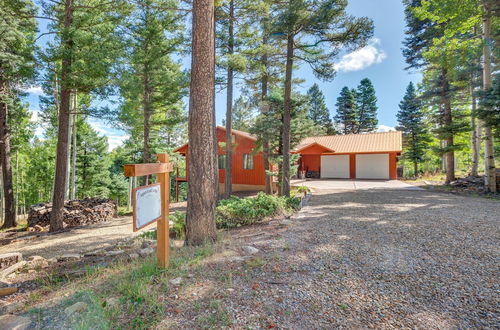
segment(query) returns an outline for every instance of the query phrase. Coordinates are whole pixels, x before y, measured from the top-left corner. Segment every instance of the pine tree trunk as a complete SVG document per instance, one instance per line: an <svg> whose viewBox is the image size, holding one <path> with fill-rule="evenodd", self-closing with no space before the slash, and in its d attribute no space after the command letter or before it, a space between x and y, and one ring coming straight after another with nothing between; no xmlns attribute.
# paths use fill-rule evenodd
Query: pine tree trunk
<svg viewBox="0 0 500 330"><path fill-rule="evenodd" d="M71 163L71 149L72 129L73 125L72 121L74 109L73 107L74 105L74 93L71 93L70 98L69 120L68 130L67 159L66 178L65 195L64 199L69 199L70 193L70 183Z"/></svg>
<svg viewBox="0 0 500 330"><path fill-rule="evenodd" d="M472 157L471 176L478 176L478 169L480 153L480 142L478 138L478 125L476 115L477 115L476 111L476 99L474 91L473 79L471 79L470 91L471 95L471 107L472 105L471 114L471 120L472 134L471 141Z"/></svg>
<svg viewBox="0 0 500 330"><path fill-rule="evenodd" d="M146 64L144 69L143 78L143 141L143 163L150 163L151 159L150 144L151 117L152 113L151 104L151 98L152 90L150 85L149 72L147 64ZM149 176L146 176L144 180L146 186L149 182Z"/></svg>
<svg viewBox="0 0 500 330"><path fill-rule="evenodd" d="M450 90L447 75L447 70L442 68L442 92L441 96L443 111L443 121L444 125L448 128L452 126L453 122L451 103L449 94ZM448 184L455 180L455 164L454 151L451 150L445 153L446 167L446 178L445 183ZM453 147L454 143L454 138L452 132L447 132L445 138L445 142L446 148Z"/></svg>
<svg viewBox="0 0 500 330"><path fill-rule="evenodd" d="M7 120L8 116L8 106L5 102L0 102L0 159L2 168L3 182L4 207L5 213L4 222L1 228L9 228L17 226L14 197L13 184L11 161L10 138L8 124ZM6 81L0 79L0 95L7 98L8 92L8 86Z"/></svg>
<svg viewBox="0 0 500 330"><path fill-rule="evenodd" d="M58 139L56 153L56 163L53 194L53 203L50 221L50 231L53 232L63 229L63 212L66 182L66 173L68 164L67 160L68 154L68 144L70 97L71 93L71 89L68 83L70 79L70 75L72 63L71 54L73 46L73 42L70 38L62 41L65 52L65 55L61 63L61 87L60 104L58 118ZM65 0L65 5L64 26L66 30L71 27L73 19L73 0Z"/></svg>
<svg viewBox="0 0 500 330"><path fill-rule="evenodd" d="M281 194L284 196L290 196L290 146L291 124L291 105L292 79L294 43L294 36L290 33L287 39L287 48L286 69L285 80L284 103L283 128L282 141L283 148L282 152L283 162L283 166L282 189Z"/></svg>
<svg viewBox="0 0 500 330"><path fill-rule="evenodd" d="M232 191L232 117L233 95L233 75L234 77L233 69L228 62L227 77L227 87L226 110L226 147L225 153L226 157L225 162L225 175L224 194L225 198L230 198ZM228 54L231 55L234 53L234 0L230 0L229 9Z"/></svg>
<svg viewBox="0 0 500 330"><path fill-rule="evenodd" d="M192 53L189 120L188 129L189 140L188 157L188 195L186 221L186 243L190 245L200 245L207 241L216 241L215 212L217 190L215 190L217 177L216 139L214 125L215 121L214 110L215 81L214 12L214 0L194 0L192 14Z"/></svg>
<svg viewBox="0 0 500 330"><path fill-rule="evenodd" d="M488 1L483 1L485 11L485 15L483 19L483 87L484 91L489 91L492 87L491 60L491 51L490 47L491 39L491 9ZM497 192L496 181L496 176L493 139L492 127L485 122L484 129L484 147L485 169L485 185L488 192Z"/></svg>
<svg viewBox="0 0 500 330"><path fill-rule="evenodd" d="M73 109L77 112L73 115L73 141L72 139L73 146L72 150L73 154L72 159L72 167L71 165L72 172L71 179L72 177L71 188L71 198L72 200L76 199L77 188L76 185L76 172L77 150L77 122L78 102L78 96L76 92L75 92Z"/></svg>
<svg viewBox="0 0 500 330"><path fill-rule="evenodd" d="M262 64L264 68L264 73L262 77L261 86L261 95L262 113L267 112L266 103L267 96L268 90L268 71L267 73L268 65L268 57L266 53L262 57ZM264 171L270 170L269 153L270 155L269 148L269 143L266 138L263 142L263 159ZM265 194L272 194L272 186L271 177L265 173ZM267 31L264 31L263 42L265 46L268 42Z"/></svg>

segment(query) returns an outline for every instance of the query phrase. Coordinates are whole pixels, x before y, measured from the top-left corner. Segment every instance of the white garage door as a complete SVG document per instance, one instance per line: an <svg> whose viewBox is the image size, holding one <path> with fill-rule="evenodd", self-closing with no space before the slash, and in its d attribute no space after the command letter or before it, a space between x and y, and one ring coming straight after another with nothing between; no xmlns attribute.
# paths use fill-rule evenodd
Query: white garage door
<svg viewBox="0 0 500 330"><path fill-rule="evenodd" d="M360 154L356 156L356 179L389 179L389 154Z"/></svg>
<svg viewBox="0 0 500 330"><path fill-rule="evenodd" d="M327 156L321 156L321 178L350 178L349 171L349 155L329 155Z"/></svg>

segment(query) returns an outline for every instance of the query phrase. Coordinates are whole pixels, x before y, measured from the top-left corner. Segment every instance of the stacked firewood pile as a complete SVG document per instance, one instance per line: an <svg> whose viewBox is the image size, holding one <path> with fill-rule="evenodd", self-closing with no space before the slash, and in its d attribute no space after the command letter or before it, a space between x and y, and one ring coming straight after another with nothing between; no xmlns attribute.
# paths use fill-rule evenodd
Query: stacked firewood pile
<svg viewBox="0 0 500 330"><path fill-rule="evenodd" d="M456 180L451 182L450 185L455 188L462 190L473 191L481 193L486 192L485 181L484 176L468 176L463 178L459 178ZM500 188L500 169L496 169L497 190Z"/></svg>
<svg viewBox="0 0 500 330"><path fill-rule="evenodd" d="M93 198L87 198L80 200L74 200L66 201L63 211L63 221L65 226L75 226L86 225L94 223L106 221L117 216L117 206L115 201L107 199ZM50 215L52 208L52 203L44 203L42 204L38 204L31 207L28 216L28 226L36 228L49 226L50 222Z"/></svg>

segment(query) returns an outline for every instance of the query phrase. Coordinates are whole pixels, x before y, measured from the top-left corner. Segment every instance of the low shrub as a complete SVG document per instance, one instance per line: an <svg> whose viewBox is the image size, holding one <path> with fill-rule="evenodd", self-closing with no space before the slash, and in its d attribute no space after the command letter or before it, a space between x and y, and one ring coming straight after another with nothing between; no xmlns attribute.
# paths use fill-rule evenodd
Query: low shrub
<svg viewBox="0 0 500 330"><path fill-rule="evenodd" d="M177 239L181 239L181 240L185 239L186 225L186 215L184 212L176 211L168 218L173 222L173 226L170 229L170 235Z"/></svg>
<svg viewBox="0 0 500 330"><path fill-rule="evenodd" d="M222 228L236 227L244 225L248 225L264 219L270 217L289 213L298 208L301 199L297 197L278 197L260 192L256 197L241 198L234 196L228 199L220 201L217 207L217 227Z"/></svg>

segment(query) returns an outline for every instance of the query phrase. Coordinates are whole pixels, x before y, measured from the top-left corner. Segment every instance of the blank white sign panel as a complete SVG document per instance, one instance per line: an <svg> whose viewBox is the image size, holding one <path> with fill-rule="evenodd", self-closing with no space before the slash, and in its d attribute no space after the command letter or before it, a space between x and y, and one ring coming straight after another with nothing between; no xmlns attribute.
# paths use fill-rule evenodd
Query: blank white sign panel
<svg viewBox="0 0 500 330"><path fill-rule="evenodd" d="M160 184L155 184L146 186L142 187L139 187L134 190L134 231L143 227L161 218L161 189Z"/></svg>

